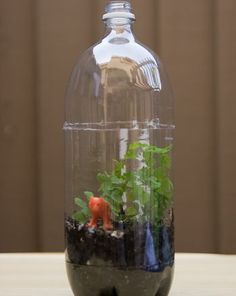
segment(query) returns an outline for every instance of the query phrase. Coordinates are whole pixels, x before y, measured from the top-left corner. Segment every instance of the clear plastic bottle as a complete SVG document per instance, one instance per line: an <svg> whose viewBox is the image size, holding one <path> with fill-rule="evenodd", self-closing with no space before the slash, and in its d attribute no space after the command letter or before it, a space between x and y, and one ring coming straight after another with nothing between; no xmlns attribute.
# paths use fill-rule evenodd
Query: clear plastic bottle
<svg viewBox="0 0 236 296"><path fill-rule="evenodd" d="M73 71L69 84L66 97L66 121L64 125L65 134L66 162L65 232L66 242L66 263L68 276L74 295L87 296L117 295L122 296L164 296L168 295L173 275L174 259L173 207L172 159L174 126L173 117L173 99L168 80L159 59L153 52L136 40L132 30L132 25L135 19L130 3L126 1L109 1L103 19L106 26L106 33L103 39L83 53Z"/></svg>

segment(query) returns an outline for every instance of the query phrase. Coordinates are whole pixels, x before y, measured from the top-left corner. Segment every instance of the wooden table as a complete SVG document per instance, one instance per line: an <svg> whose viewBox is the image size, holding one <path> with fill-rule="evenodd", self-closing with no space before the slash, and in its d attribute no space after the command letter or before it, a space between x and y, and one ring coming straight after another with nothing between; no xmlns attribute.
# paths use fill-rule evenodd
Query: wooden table
<svg viewBox="0 0 236 296"><path fill-rule="evenodd" d="M0 254L0 296L73 296L70 290L66 275L64 264L64 254ZM176 254L176 264L175 279L170 296L236 296L236 256L197 254Z"/></svg>

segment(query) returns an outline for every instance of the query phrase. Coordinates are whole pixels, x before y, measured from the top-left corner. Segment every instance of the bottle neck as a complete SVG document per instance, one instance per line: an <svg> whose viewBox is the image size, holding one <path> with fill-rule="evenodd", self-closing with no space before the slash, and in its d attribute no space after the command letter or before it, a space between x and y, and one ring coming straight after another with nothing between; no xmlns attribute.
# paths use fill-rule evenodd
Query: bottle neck
<svg viewBox="0 0 236 296"><path fill-rule="evenodd" d="M133 22L128 19L114 18L112 18L105 21L106 31L111 32L109 31L113 31L117 32L117 34L124 32L128 33L133 34L133 30L132 32L133 26Z"/></svg>
<svg viewBox="0 0 236 296"><path fill-rule="evenodd" d="M115 1L110 1L107 5L105 9L105 12L103 16L103 21L105 22L107 35L112 35L112 39L113 38L115 34L115 38L124 37L130 40L130 39L134 39L132 28L132 25L135 20L135 16L132 12L132 8L130 2L128 1L117 0Z"/></svg>
<svg viewBox="0 0 236 296"><path fill-rule="evenodd" d="M116 44L121 44L134 41L135 39L132 29L132 24L130 23L120 23L118 24L111 19L109 22L106 22L106 41Z"/></svg>

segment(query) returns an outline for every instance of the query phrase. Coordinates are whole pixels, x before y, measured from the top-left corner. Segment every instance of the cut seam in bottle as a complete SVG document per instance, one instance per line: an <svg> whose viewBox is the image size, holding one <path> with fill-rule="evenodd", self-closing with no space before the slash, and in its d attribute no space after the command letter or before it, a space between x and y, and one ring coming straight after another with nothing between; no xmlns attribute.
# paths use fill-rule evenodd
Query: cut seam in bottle
<svg viewBox="0 0 236 296"><path fill-rule="evenodd" d="M154 120L153 121L139 122L135 121L123 122L105 122L83 123L77 123L79 122L73 123L65 122L64 127L63 125L63 130L117 130L121 129L134 130L158 129L171 129L169 130L175 129L175 125L171 124L162 124Z"/></svg>

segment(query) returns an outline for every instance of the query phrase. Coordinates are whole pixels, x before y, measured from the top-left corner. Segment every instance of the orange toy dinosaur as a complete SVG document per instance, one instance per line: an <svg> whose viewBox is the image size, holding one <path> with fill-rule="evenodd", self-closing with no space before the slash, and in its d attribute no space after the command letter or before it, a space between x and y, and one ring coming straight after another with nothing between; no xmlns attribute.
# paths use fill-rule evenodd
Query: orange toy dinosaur
<svg viewBox="0 0 236 296"><path fill-rule="evenodd" d="M113 227L111 223L111 212L109 204L101 197L91 197L89 203L89 208L92 214L92 218L88 224L89 229L90 228L94 228L97 227L97 221L99 218L103 219L103 228L106 230L112 229Z"/></svg>

